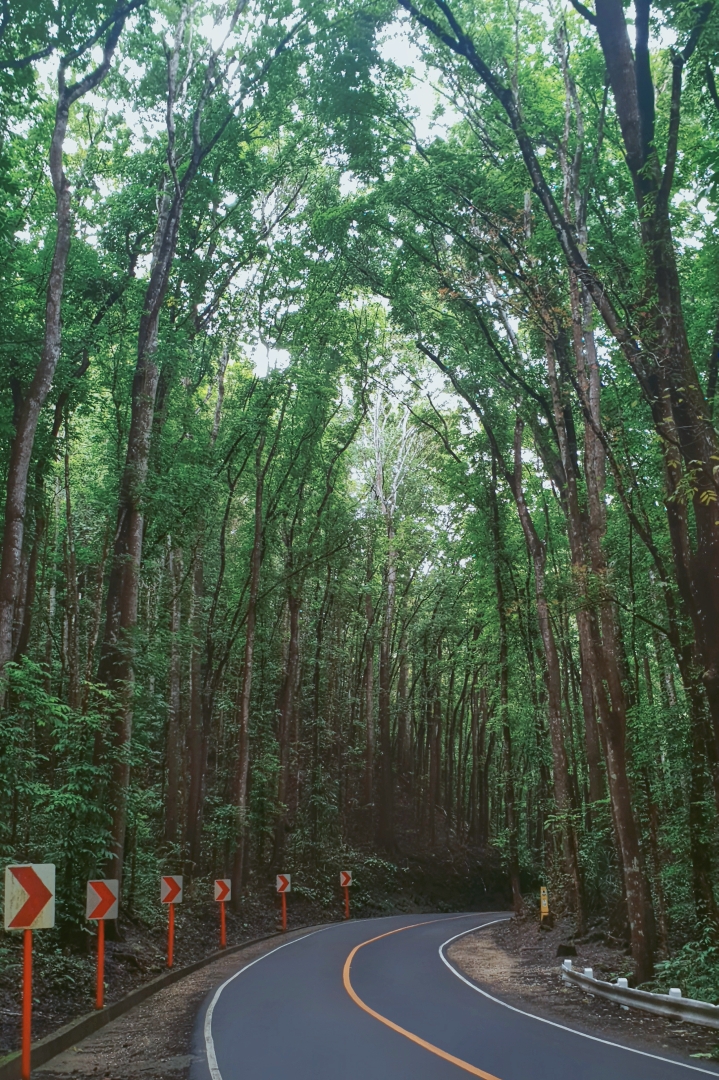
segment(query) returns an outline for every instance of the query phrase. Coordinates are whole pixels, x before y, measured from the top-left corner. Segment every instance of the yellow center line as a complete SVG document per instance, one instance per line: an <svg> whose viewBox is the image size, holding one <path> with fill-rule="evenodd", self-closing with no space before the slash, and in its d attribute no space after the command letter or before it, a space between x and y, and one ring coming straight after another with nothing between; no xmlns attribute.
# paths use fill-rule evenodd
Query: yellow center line
<svg viewBox="0 0 719 1080"><path fill-rule="evenodd" d="M399 928L371 938L357 945L350 953L345 962L343 972L343 981L345 989L353 1001L367 1013L391 1029L432 1053L465 1071L484 1080L499 1080L496 1076L480 1069L463 1060L452 1055L396 1024L371 1008L359 997L352 986L350 976L352 961L359 950L372 943L397 933L434 922L439 920L427 920L423 922ZM453 921L450 919L442 921Z"/></svg>

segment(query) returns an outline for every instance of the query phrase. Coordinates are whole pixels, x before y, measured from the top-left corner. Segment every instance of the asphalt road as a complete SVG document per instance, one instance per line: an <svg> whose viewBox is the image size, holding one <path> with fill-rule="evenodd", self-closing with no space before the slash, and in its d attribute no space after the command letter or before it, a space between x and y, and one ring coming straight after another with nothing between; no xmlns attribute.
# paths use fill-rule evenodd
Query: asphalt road
<svg viewBox="0 0 719 1080"><path fill-rule="evenodd" d="M200 1015L192 1080L369 1080L458 1080L461 1075L482 1077L486 1080L691 1080L692 1075L719 1076L711 1065L638 1052L539 1020L488 998L460 979L440 954L441 946L454 936L504 916L478 913L460 916L430 915L357 921L332 926L287 943L243 969L209 995Z"/></svg>

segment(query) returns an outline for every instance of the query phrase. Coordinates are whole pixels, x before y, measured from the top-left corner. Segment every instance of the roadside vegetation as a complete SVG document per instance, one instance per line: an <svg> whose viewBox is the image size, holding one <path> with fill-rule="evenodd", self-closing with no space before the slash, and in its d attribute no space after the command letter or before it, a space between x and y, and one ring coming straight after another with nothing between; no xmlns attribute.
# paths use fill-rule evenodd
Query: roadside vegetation
<svg viewBox="0 0 719 1080"><path fill-rule="evenodd" d="M570 918L578 939L594 930L630 958L636 982L659 978L716 1001L719 761L719 440L715 426L719 341L717 230L719 15L714 4L636 2L631 14L616 0L544 5L462 0L297 0L37 3L12 0L0 10L0 468L5 504L0 582L0 861L56 863L58 924L41 949L53 993L86 976L85 880L99 875L123 880L118 938L160 927L159 874L184 873L190 897L202 898L213 876L231 878L237 931L261 924L276 872L290 872L313 917L338 905L338 870L353 869L357 912L508 906L532 913L546 884L552 913ZM0 963L15 964L16 938L0 933Z"/></svg>

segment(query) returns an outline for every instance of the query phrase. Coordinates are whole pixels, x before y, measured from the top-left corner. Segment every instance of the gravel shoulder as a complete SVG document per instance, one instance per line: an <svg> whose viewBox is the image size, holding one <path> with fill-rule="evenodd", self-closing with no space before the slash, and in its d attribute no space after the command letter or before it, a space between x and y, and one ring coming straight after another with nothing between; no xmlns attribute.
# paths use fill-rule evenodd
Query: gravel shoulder
<svg viewBox="0 0 719 1080"><path fill-rule="evenodd" d="M561 959L557 958L558 945L573 942L578 954L572 961L576 967L592 967L599 978L615 978L619 975L631 975L631 962L622 952L601 942L572 941L568 927L560 924L551 931L539 930L536 919L516 919L475 932L454 943L447 951L447 957L455 966L484 989L511 1004L573 1028L655 1053L664 1050L709 1061L719 1061L719 1032L631 1009L625 1010L615 1003L589 996L577 988L562 983L560 973Z"/></svg>
<svg viewBox="0 0 719 1080"><path fill-rule="evenodd" d="M32 1072L41 1080L67 1080L71 1078L101 1078L105 1080L187 1080L193 1060L192 1037L198 1011L205 997L211 989L251 961L269 952L280 944L312 931L294 931L282 936L252 945L220 959L159 992L80 1043Z"/></svg>

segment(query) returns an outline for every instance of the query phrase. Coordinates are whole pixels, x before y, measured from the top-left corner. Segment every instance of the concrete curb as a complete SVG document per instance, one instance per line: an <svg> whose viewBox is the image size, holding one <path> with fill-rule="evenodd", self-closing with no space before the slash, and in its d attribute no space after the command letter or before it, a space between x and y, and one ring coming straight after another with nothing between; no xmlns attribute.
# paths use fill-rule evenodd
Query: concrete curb
<svg viewBox="0 0 719 1080"><path fill-rule="evenodd" d="M104 1008L82 1016L32 1044L31 1055L32 1068L39 1067L158 992L198 970L231 954L239 952L253 945L276 938L287 937L281 932L274 932L215 952L187 966L170 970L142 985ZM0 1080L21 1080L20 1052L16 1051L0 1060ZM289 929L288 934L324 926L329 924L323 923Z"/></svg>
<svg viewBox="0 0 719 1080"><path fill-rule="evenodd" d="M561 972L563 981L571 983L578 986L587 993L605 998L626 1007L631 1007L672 1018L719 1030L719 1007L705 1002L682 997L679 990L671 991L668 995L652 993L632 988L622 984L615 984L593 978L592 969L585 969L584 973L573 969L570 961L565 961Z"/></svg>

